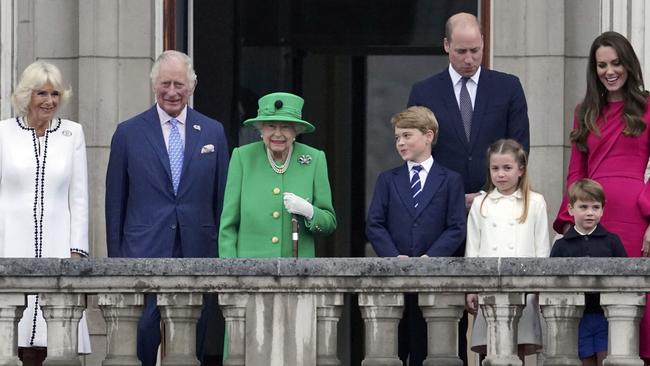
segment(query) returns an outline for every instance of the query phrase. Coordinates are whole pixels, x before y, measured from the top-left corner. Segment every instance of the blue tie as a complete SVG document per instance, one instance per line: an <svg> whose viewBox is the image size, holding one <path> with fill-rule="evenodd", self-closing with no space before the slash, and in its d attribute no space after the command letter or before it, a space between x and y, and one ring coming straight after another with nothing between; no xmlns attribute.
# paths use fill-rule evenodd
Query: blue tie
<svg viewBox="0 0 650 366"><path fill-rule="evenodd" d="M411 169L414 173L412 179L411 177L410 185L414 204L414 208L418 208L419 203L419 199L422 188L419 173L423 168L421 165L414 165Z"/></svg>
<svg viewBox="0 0 650 366"><path fill-rule="evenodd" d="M184 156L184 148L178 128L178 121L174 118L170 119L171 128L169 138L168 154L169 156L173 187L175 195L177 193L180 180Z"/></svg>
<svg viewBox="0 0 650 366"><path fill-rule="evenodd" d="M469 78L463 76L461 89L459 97L459 107L466 136L468 141L470 140L471 125L473 112L473 109L470 96L466 85Z"/></svg>

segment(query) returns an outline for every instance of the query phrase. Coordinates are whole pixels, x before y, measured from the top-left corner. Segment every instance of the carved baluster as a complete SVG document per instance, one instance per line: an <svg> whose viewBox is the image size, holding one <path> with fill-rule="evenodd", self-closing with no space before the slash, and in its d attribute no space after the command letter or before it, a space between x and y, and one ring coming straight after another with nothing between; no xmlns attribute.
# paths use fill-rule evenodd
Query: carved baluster
<svg viewBox="0 0 650 366"><path fill-rule="evenodd" d="M47 324L47 338L48 342L47 353L47 357L44 363L45 366L70 366L81 365L77 350L78 348L78 327L79 321L86 306L86 294L48 293L40 295L40 305L42 312Z"/></svg>
<svg viewBox="0 0 650 366"><path fill-rule="evenodd" d="M223 315L225 319L226 327L226 333L228 336L227 349L223 352L228 355L223 366L241 366L245 365L246 339L245 340L246 317L246 309L248 301L248 294L226 293L218 294L218 301Z"/></svg>
<svg viewBox="0 0 650 366"><path fill-rule="evenodd" d="M315 300L317 308L317 366L338 366L341 364L337 356L337 330L338 322L341 316L343 301L343 294L319 294L315 295Z"/></svg>
<svg viewBox="0 0 650 366"><path fill-rule="evenodd" d="M583 313L585 301L583 293L540 293L539 298L541 310L546 322L547 338L544 366L580 366L582 363L578 355L578 333L579 323Z"/></svg>
<svg viewBox="0 0 650 366"><path fill-rule="evenodd" d="M0 296L0 366L21 366L22 364L17 355L18 324L26 306L26 299L24 294L9 293L5 293Z"/></svg>
<svg viewBox="0 0 650 366"><path fill-rule="evenodd" d="M422 365L427 366L459 366L463 363L458 356L458 322L463 313L465 305L465 295L454 293L420 293L418 299L418 303L427 322L428 336L428 356Z"/></svg>
<svg viewBox="0 0 650 366"><path fill-rule="evenodd" d="M485 366L502 366L523 365L518 356L517 347L517 338L518 322L521 316L525 303L525 293L485 293L479 295L479 302L485 318L487 322L487 355L483 364Z"/></svg>
<svg viewBox="0 0 650 366"><path fill-rule="evenodd" d="M601 293L600 298L600 303L603 308L608 321L608 338L609 344L608 355L602 364L605 366L641 366L645 363L639 358L639 321L643 315L646 299L646 295L641 293Z"/></svg>
<svg viewBox="0 0 650 366"><path fill-rule="evenodd" d="M160 310L162 320L165 325L165 354L162 362L162 366L197 366L200 364L196 357L196 325L201 313L203 300L203 294L197 293L166 293L157 295L157 303Z"/></svg>
<svg viewBox="0 0 650 366"><path fill-rule="evenodd" d="M379 293L375 294L359 294L359 304L365 325L365 346L366 354L365 358L362 362L362 366L401 366L402 364L398 357L398 324L403 315L404 299L403 294L382 294Z"/></svg>
<svg viewBox="0 0 650 366"><path fill-rule="evenodd" d="M107 335L107 355L101 366L140 366L141 364L137 357L137 326L143 310L144 294L116 294L98 294L98 304L102 311L106 323Z"/></svg>

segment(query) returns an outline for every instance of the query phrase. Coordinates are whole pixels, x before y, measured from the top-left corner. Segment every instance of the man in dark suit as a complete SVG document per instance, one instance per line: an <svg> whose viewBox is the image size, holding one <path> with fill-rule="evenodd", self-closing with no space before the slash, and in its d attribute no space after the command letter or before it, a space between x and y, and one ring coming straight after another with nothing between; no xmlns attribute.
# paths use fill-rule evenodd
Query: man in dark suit
<svg viewBox="0 0 650 366"><path fill-rule="evenodd" d="M440 165L431 155L431 146L435 145L439 129L434 115L428 108L418 106L407 109L393 116L391 122L395 130L396 149L406 164L381 173L377 180L373 197L368 213L367 226L367 236L378 256L398 258L452 256L465 238L466 226L462 180L459 174ZM427 325L418 306L417 294L406 294L404 312L398 328L398 355L404 365L421 366L427 355Z"/></svg>
<svg viewBox="0 0 650 366"><path fill-rule="evenodd" d="M165 257L217 257L218 230L228 165L228 148L222 124L186 106L194 90L196 78L190 58L182 52L166 51L158 57L152 68L151 77L156 104L148 110L118 125L112 140L106 180L106 224L108 257L160 258ZM146 295L145 307L138 329L138 356L144 366L155 366L157 350L160 339L160 313L156 305L156 295ZM204 311L197 325L197 356L201 357L206 324Z"/></svg>
<svg viewBox="0 0 650 366"><path fill-rule="evenodd" d="M459 173L463 179L465 191L465 203L468 211L473 200L486 183L486 153L489 146L495 141L502 138L510 138L519 141L529 152L529 124L526 101L522 87L517 77L481 67L483 55L483 38L477 18L473 14L459 13L450 17L446 24L444 47L449 56L450 66L439 73L413 85L408 102L409 106L418 105L427 107L433 111L439 123L440 129L438 142L433 148L433 157L437 162ZM467 315L461 321L459 339L459 355L466 365L466 343ZM464 256L464 245L462 245L454 256Z"/></svg>

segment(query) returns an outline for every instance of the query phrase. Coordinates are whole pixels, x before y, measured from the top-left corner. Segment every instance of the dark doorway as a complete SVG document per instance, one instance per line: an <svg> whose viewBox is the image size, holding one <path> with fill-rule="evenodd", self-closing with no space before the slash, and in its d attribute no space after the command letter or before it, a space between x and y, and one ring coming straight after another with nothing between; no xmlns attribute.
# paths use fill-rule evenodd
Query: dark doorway
<svg viewBox="0 0 650 366"><path fill-rule="evenodd" d="M301 141L326 152L338 227L334 235L317 241L317 255L325 257L363 257L371 254L366 243L365 224L367 206L377 173L400 163L393 146L393 133L389 123L390 116L405 107L411 84L436 72L447 65L442 45L445 21L450 15L462 11L478 14L479 0L446 0L224 0L220 1L194 1L194 59L199 81L194 100L196 109L221 121L226 127L231 148L260 139L259 134L240 125L243 120L257 115L257 98L265 94L276 91L287 91L302 95L306 101L302 116L316 126L317 132L300 136ZM343 365L359 365L363 357L363 326L355 295L348 295L339 334L339 351Z"/></svg>

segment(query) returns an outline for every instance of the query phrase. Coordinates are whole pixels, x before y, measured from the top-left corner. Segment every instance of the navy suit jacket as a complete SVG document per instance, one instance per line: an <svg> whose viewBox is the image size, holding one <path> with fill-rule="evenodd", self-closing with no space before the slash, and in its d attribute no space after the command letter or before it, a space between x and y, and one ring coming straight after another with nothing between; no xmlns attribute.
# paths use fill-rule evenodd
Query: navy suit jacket
<svg viewBox="0 0 650 366"><path fill-rule="evenodd" d="M461 174L466 193L474 193L484 188L487 175L486 153L489 146L497 140L503 138L516 139L529 152L529 124L526 101L522 87L517 77L482 67L475 102L469 143L467 140L448 68L437 74L413 85L408 102L408 106L425 106L433 111L439 124L439 134L437 143L432 150L433 155L437 162Z"/></svg>
<svg viewBox="0 0 650 366"><path fill-rule="evenodd" d="M373 197L368 213L367 226L367 235L376 253L383 257L393 257L400 255L415 257L425 254L429 256L452 256L464 240L466 233L466 215L462 180L459 174L443 167L434 160L431 170L428 174L421 194L421 201L418 209L415 209L410 188L410 179L407 164L381 173L377 180Z"/></svg>
<svg viewBox="0 0 650 366"><path fill-rule="evenodd" d="M217 238L228 165L228 148L222 124L188 107L185 131L185 145L183 166L177 196L173 192L169 159L157 111L155 104L152 108L118 125L112 139L106 181L106 224L108 257L173 257L177 233L179 229L183 257L218 257Z"/></svg>

